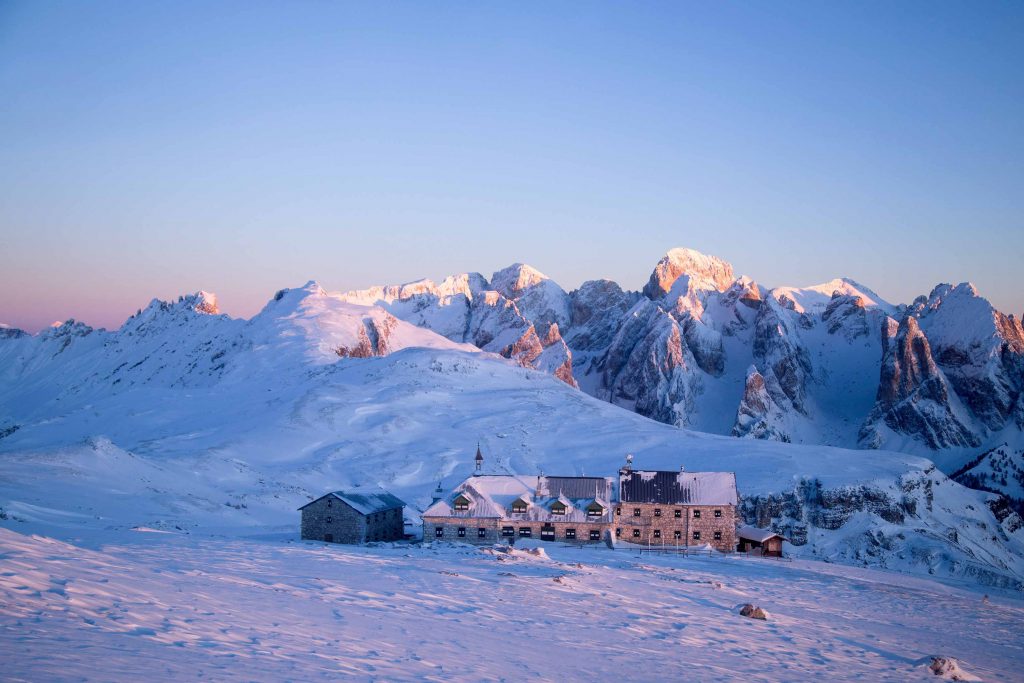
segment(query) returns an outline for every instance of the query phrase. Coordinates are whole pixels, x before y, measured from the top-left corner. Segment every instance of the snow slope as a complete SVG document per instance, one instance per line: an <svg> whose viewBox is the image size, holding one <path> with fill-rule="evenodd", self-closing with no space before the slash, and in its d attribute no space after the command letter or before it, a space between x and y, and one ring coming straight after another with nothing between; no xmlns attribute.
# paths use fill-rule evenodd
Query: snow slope
<svg viewBox="0 0 1024 683"><path fill-rule="evenodd" d="M684 558L547 545L535 553L523 549L507 552L448 545L352 547L299 542L287 534L232 538L132 531L80 534L73 540L21 534L0 527L0 654L6 680L89 681L185 680L252 681L311 680L404 681L605 680L612 676L631 681L782 681L809 680L936 681L928 666L936 655L955 659L963 672L986 681L1019 681L1024 603L1019 597L870 570L799 561L790 563L741 557ZM747 602L763 607L771 615L766 622L742 618L736 609Z"/></svg>

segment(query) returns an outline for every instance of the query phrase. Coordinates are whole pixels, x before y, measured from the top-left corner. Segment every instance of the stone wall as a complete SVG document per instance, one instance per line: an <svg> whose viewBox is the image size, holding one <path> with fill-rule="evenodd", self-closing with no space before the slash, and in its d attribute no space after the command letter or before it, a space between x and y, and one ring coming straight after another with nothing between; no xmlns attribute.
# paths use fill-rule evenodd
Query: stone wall
<svg viewBox="0 0 1024 683"><path fill-rule="evenodd" d="M454 541L485 545L490 545L499 542L508 542L510 538L519 539L528 537L539 540L548 540L566 543L603 543L604 533L611 526L606 523L584 522L554 522L550 523L526 520L500 520L493 518L471 518L428 517L423 519L423 539L427 542L435 540ZM553 531L553 537L547 537L543 534L545 529ZM523 534L524 529L529 529L529 537ZM483 537L478 533L481 528L485 531ZM591 538L591 531L597 532L595 538ZM441 535L437 535L437 528L441 528ZM510 537L507 529L511 529Z"/></svg>
<svg viewBox="0 0 1024 683"><path fill-rule="evenodd" d="M714 506L688 506L625 502L616 504L614 528L617 540L631 543L685 547L709 545L722 552L733 552L736 548L736 508L730 505Z"/></svg>
<svg viewBox="0 0 1024 683"><path fill-rule="evenodd" d="M363 515L341 500L332 496L326 496L302 508L301 539L354 544L369 541L388 541L401 540L404 536L403 508L399 508Z"/></svg>

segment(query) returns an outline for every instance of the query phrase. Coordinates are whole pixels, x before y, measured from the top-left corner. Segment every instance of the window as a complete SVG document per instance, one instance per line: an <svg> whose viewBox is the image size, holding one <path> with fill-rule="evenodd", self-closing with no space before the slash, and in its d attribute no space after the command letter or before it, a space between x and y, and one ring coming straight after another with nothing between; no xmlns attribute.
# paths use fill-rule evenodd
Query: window
<svg viewBox="0 0 1024 683"><path fill-rule="evenodd" d="M332 507L332 499L329 498L326 502L326 505L328 508Z"/></svg>
<svg viewBox="0 0 1024 683"><path fill-rule="evenodd" d="M435 537L438 538L442 538L444 534L444 530L443 527L439 526L435 528Z"/></svg>
<svg viewBox="0 0 1024 683"><path fill-rule="evenodd" d="M656 508L654 511L654 516L656 517L660 517L662 512L660 508Z"/></svg>
<svg viewBox="0 0 1024 683"><path fill-rule="evenodd" d="M674 539L678 540L681 539L681 531L676 529L673 533Z"/></svg>
<svg viewBox="0 0 1024 683"><path fill-rule="evenodd" d="M634 508L633 511L633 517L637 517L641 516L641 509L639 508Z"/></svg>
<svg viewBox="0 0 1024 683"><path fill-rule="evenodd" d="M634 529L631 535L635 538L639 538L641 534L639 529Z"/></svg>
<svg viewBox="0 0 1024 683"><path fill-rule="evenodd" d="M332 517L326 517L325 519L325 523L330 524L333 522Z"/></svg>
<svg viewBox="0 0 1024 683"><path fill-rule="evenodd" d="M576 539L576 530L573 528L566 528L565 531L565 539Z"/></svg>
<svg viewBox="0 0 1024 683"><path fill-rule="evenodd" d="M555 537L555 531L553 526L545 526L541 528L541 539L547 541L554 541Z"/></svg>
<svg viewBox="0 0 1024 683"><path fill-rule="evenodd" d="M722 538L722 532L720 531L715 531L714 534L714 540L721 540Z"/></svg>
<svg viewBox="0 0 1024 683"><path fill-rule="evenodd" d="M511 509L513 513L525 513L527 510L527 504L520 500L518 500L512 503Z"/></svg>
<svg viewBox="0 0 1024 683"><path fill-rule="evenodd" d="M699 531L694 531L693 534L693 540L700 540L701 536L701 532Z"/></svg>
<svg viewBox="0 0 1024 683"><path fill-rule="evenodd" d="M722 517L722 510L715 510L714 513L714 517L718 518Z"/></svg>
<svg viewBox="0 0 1024 683"><path fill-rule="evenodd" d="M532 536L532 532L530 527L519 527L519 536L522 537L528 538Z"/></svg>
<svg viewBox="0 0 1024 683"><path fill-rule="evenodd" d="M588 508L587 512L587 516L591 518L600 517L604 513L604 509L598 505L593 506Z"/></svg>
<svg viewBox="0 0 1024 683"><path fill-rule="evenodd" d="M566 505L557 502L551 506L551 513L554 515L565 515L566 511Z"/></svg>
<svg viewBox="0 0 1024 683"><path fill-rule="evenodd" d="M457 531L457 535L461 538L466 536L466 528L464 527L459 527Z"/></svg>
<svg viewBox="0 0 1024 683"><path fill-rule="evenodd" d="M617 507L615 512L616 516L620 516L621 514L621 507Z"/></svg>
<svg viewBox="0 0 1024 683"><path fill-rule="evenodd" d="M600 540L600 530L595 529L591 529L589 533L589 540Z"/></svg>
<svg viewBox="0 0 1024 683"><path fill-rule="evenodd" d="M675 509L674 512L674 517L677 518L681 518L682 516L682 510L680 509Z"/></svg>
<svg viewBox="0 0 1024 683"><path fill-rule="evenodd" d="M701 517L701 512L699 509L695 509L694 511L693 509L693 518L697 519Z"/></svg>
<svg viewBox="0 0 1024 683"><path fill-rule="evenodd" d="M655 529L654 532L654 538L659 539L661 538L661 530L659 529Z"/></svg>
<svg viewBox="0 0 1024 683"><path fill-rule="evenodd" d="M510 526L502 526L502 537L512 537L515 535L515 531L514 527Z"/></svg>
<svg viewBox="0 0 1024 683"><path fill-rule="evenodd" d="M616 538L620 538L622 534L621 535L622 529L620 528L616 528L615 533Z"/></svg>
<svg viewBox="0 0 1024 683"><path fill-rule="evenodd" d="M486 528L478 528L478 538L485 538L487 534L487 532Z"/></svg>
<svg viewBox="0 0 1024 683"><path fill-rule="evenodd" d="M466 497L460 496L455 499L454 504L454 511L468 511L470 502Z"/></svg>

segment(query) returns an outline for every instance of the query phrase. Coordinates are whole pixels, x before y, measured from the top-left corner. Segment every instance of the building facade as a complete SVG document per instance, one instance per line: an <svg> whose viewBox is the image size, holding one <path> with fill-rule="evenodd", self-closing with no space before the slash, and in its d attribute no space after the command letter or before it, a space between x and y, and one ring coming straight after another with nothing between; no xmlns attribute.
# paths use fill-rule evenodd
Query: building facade
<svg viewBox="0 0 1024 683"><path fill-rule="evenodd" d="M515 475L477 475L467 479L446 495L434 501L422 515L424 540L443 540L487 544L524 538L582 543L601 542L610 528L613 516L614 482L611 478L589 477L556 477L538 476L532 483L528 478Z"/></svg>
<svg viewBox="0 0 1024 683"><path fill-rule="evenodd" d="M701 472L634 470L629 466L619 471L619 498L615 511L615 537L619 540L646 545L676 546L680 547L709 546L719 551L730 552L736 550L736 510L738 499L734 472Z"/></svg>
<svg viewBox="0 0 1024 683"><path fill-rule="evenodd" d="M331 492L301 507L301 539L352 544L376 541L393 541L404 539L404 502L382 489L357 487L349 490Z"/></svg>
<svg viewBox="0 0 1024 683"><path fill-rule="evenodd" d="M424 541L441 540L488 544L526 538L573 543L597 543L613 536L618 541L648 545L687 547L710 547L726 553L736 549L736 507L739 501L733 472L640 471L627 466L620 471L617 483L613 478L585 477L537 477L535 482L517 475L478 475L468 478L447 494L440 495L422 515Z"/></svg>

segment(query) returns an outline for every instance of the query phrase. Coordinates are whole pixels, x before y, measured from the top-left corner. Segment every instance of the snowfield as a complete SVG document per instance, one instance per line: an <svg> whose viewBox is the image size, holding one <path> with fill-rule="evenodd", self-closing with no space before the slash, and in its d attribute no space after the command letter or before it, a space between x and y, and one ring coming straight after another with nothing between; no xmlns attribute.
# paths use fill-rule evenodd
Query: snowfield
<svg viewBox="0 0 1024 683"><path fill-rule="evenodd" d="M1024 600L1014 595L880 571L803 561L788 562L740 557L685 558L546 544L538 552L411 544L352 547L298 541L293 533L269 533L244 537L138 531L76 533L8 522L0 530L0 653L7 681L124 680L389 680L460 681L542 680L723 681L869 680L874 681L936 681L928 666L933 655L956 658L962 670L985 681L1018 681L1024 660ZM737 609L748 602L768 611L767 622L740 617Z"/></svg>

